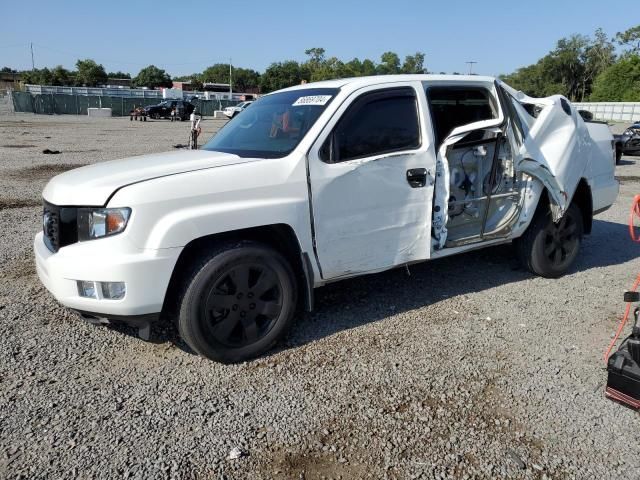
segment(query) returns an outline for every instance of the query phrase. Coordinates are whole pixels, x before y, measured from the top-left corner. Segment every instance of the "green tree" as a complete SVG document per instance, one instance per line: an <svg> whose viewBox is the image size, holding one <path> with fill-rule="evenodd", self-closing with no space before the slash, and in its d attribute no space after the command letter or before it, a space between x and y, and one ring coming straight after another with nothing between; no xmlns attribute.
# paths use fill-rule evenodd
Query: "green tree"
<svg viewBox="0 0 640 480"><path fill-rule="evenodd" d="M120 71L115 71L117 72L110 72L107 74L108 78L128 79L131 79L131 74Z"/></svg>
<svg viewBox="0 0 640 480"><path fill-rule="evenodd" d="M222 64L218 63L210 66L205 69L200 76L201 81L204 83L229 83L229 64Z"/></svg>
<svg viewBox="0 0 640 480"><path fill-rule="evenodd" d="M590 95L594 79L604 70L615 61L614 47L602 30L598 28L593 39L580 35L573 35L567 38L560 39L556 44L556 48L543 57L535 64L524 67L509 75L500 76L504 81L515 88L533 96L542 97L554 94L561 94L573 101L580 101L586 99Z"/></svg>
<svg viewBox="0 0 640 480"><path fill-rule="evenodd" d="M425 54L417 51L414 55L410 55L406 56L401 70L402 73L411 74L419 74L428 73L424 65Z"/></svg>
<svg viewBox="0 0 640 480"><path fill-rule="evenodd" d="M18 73L17 70L11 69L13 68L7 67L6 66L1 69L0 70L1 73Z"/></svg>
<svg viewBox="0 0 640 480"><path fill-rule="evenodd" d="M365 59L362 63L362 68L361 75L364 76L372 76L376 74L377 73L375 64L372 60L368 59Z"/></svg>
<svg viewBox="0 0 640 480"><path fill-rule="evenodd" d="M51 85L62 86L67 86L73 84L73 80L71 72L70 72L60 65L51 70Z"/></svg>
<svg viewBox="0 0 640 480"><path fill-rule="evenodd" d="M309 72L305 69L296 61L291 60L282 62L272 63L260 77L260 84L261 90L265 93L299 84L304 80L307 80Z"/></svg>
<svg viewBox="0 0 640 480"><path fill-rule="evenodd" d="M377 65L376 69L378 74L395 74L400 73L400 60L397 54L389 51L382 54L381 57L381 63Z"/></svg>
<svg viewBox="0 0 640 480"><path fill-rule="evenodd" d="M22 73L22 79L23 83L27 84L36 85L52 85L53 77L51 71L45 67L45 68L26 71Z"/></svg>
<svg viewBox="0 0 640 480"><path fill-rule="evenodd" d="M76 84L85 86L94 87L101 84L105 84L107 80L107 75L102 64L97 64L94 60L88 59L83 60L79 59L76 63L77 72L75 77L76 79Z"/></svg>
<svg viewBox="0 0 640 480"><path fill-rule="evenodd" d="M234 91L241 92L259 87L260 83L260 74L256 71L252 69L247 69L240 67L232 67L232 87ZM229 64L222 64L218 63L206 68L199 77L201 82L220 83L229 84Z"/></svg>
<svg viewBox="0 0 640 480"><path fill-rule="evenodd" d="M169 74L168 74L163 70L153 65L149 65L141 70L133 80L133 84L138 87L156 88L157 87L172 87L172 80Z"/></svg>
<svg viewBox="0 0 640 480"><path fill-rule="evenodd" d="M584 65L584 70L580 100L584 101L586 97L592 88L594 79L602 72L614 63L616 59L614 46L602 29L598 28L595 33L593 41L588 45L584 51L581 59Z"/></svg>
<svg viewBox="0 0 640 480"><path fill-rule="evenodd" d="M636 102L640 101L640 55L634 54L630 54L624 56L615 63L607 68L596 77L593 87L593 91L589 99L592 101L632 101Z"/></svg>
<svg viewBox="0 0 640 480"><path fill-rule="evenodd" d="M640 54L640 24L629 29L624 32L617 32L616 37L617 42L621 45L629 48L628 52L632 54Z"/></svg>

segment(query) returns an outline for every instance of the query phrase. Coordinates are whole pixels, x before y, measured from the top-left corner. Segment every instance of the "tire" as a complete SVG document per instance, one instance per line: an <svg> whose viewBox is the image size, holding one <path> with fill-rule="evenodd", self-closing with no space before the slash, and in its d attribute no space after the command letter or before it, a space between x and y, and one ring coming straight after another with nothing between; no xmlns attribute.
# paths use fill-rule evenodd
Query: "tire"
<svg viewBox="0 0 640 480"><path fill-rule="evenodd" d="M548 278L556 278L562 276L571 267L579 252L583 231L583 220L581 212L578 206L572 203L561 220L557 224L553 222L549 208L540 209L523 235L515 241L516 251L521 262L530 272Z"/></svg>
<svg viewBox="0 0 640 480"><path fill-rule="evenodd" d="M616 148L616 159L615 163L616 165L620 165L622 156L623 153L621 148Z"/></svg>
<svg viewBox="0 0 640 480"><path fill-rule="evenodd" d="M194 351L211 360L226 363L234 363L255 357L269 350L283 335L291 324L297 308L297 285L294 273L289 263L280 253L262 244L251 242L238 242L218 247L207 255L187 276L183 286L178 319L178 329L182 338Z"/></svg>

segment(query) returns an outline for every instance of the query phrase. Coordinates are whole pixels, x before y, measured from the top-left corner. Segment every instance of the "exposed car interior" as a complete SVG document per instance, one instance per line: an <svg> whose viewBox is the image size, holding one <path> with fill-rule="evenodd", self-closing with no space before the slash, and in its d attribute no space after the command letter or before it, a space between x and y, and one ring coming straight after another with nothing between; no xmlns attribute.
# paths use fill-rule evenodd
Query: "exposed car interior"
<svg viewBox="0 0 640 480"><path fill-rule="evenodd" d="M452 247L483 240L491 236L508 235L510 224L517 219L518 201L517 179L509 137L506 132L498 129L479 129L471 132L448 148L445 155L449 171L449 186L447 232L445 247ZM431 87L427 91L434 126L437 149L456 127L484 120L498 118L498 107L494 98L486 89L479 87Z"/></svg>

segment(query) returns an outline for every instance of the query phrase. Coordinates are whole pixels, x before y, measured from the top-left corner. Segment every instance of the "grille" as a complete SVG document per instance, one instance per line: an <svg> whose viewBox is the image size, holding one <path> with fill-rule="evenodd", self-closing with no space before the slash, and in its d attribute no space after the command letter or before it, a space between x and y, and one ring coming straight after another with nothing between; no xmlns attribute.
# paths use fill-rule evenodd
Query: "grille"
<svg viewBox="0 0 640 480"><path fill-rule="evenodd" d="M43 216L43 231L45 244L52 252L56 252L63 247L78 242L77 223L77 207L60 207L44 201Z"/></svg>

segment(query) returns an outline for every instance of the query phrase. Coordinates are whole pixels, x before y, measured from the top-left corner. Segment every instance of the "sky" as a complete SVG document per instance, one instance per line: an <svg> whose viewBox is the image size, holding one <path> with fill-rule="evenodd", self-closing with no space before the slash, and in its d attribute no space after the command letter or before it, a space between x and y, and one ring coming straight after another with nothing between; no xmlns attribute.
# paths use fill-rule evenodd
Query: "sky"
<svg viewBox="0 0 640 480"><path fill-rule="evenodd" d="M610 36L640 23L640 15L631 8L624 15L599 0L476 1L376 0L325 0L321 1L261 0L227 1L183 0L177 2L142 0L96 2L35 0L23 3L12 0L0 0L0 65L20 69L31 69L30 42L33 46L36 69L58 65L73 69L77 58L91 58L104 65L107 71L125 71L134 75L145 66L153 64L175 76L199 72L213 63L228 63L230 57L234 66L263 71L272 62L305 59L304 50L314 47L326 48L326 57L335 56L344 61L369 58L377 62L384 51L395 51L400 57L420 51L426 54L425 66L432 72L468 72L468 61L475 61L474 74L498 75L535 62L553 48L557 40L573 33L591 35L600 26Z"/></svg>

